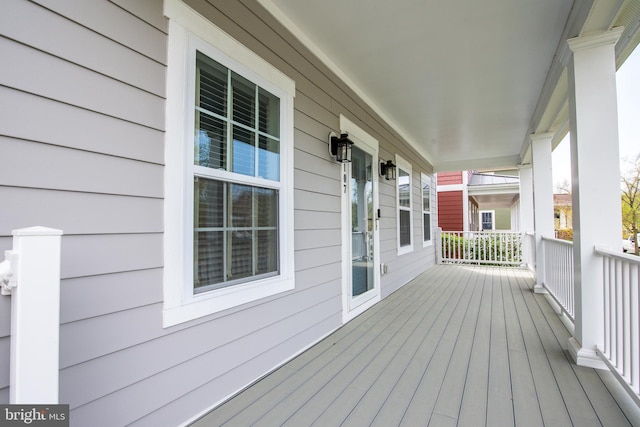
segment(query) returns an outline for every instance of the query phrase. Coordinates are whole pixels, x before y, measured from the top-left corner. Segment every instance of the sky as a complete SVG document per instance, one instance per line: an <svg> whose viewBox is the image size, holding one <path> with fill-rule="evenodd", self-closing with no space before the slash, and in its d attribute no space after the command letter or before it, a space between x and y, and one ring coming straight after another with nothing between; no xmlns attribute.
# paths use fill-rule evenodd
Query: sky
<svg viewBox="0 0 640 427"><path fill-rule="evenodd" d="M640 153L640 48L636 48L617 72L616 77L618 104L619 138L619 146L621 158L633 156ZM571 182L569 133L557 147L552 154L553 170L553 179L554 187L566 180Z"/></svg>

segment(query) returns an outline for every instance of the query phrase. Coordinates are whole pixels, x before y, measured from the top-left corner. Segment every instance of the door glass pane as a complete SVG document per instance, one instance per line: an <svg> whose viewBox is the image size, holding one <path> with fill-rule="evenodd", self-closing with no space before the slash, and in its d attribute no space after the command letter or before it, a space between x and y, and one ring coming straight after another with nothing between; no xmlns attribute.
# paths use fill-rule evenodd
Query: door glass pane
<svg viewBox="0 0 640 427"><path fill-rule="evenodd" d="M372 167L372 156L353 146L352 151L351 174L350 184L351 194L352 263L352 296L360 295L374 288L374 256L374 240L373 231L374 221Z"/></svg>

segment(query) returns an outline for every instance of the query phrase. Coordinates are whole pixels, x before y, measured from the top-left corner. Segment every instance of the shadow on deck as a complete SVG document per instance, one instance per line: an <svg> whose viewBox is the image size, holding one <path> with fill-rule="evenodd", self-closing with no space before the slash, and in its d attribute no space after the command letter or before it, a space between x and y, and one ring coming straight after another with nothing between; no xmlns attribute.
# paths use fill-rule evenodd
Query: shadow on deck
<svg viewBox="0 0 640 427"><path fill-rule="evenodd" d="M640 425L639 410L609 372L579 367L570 362L566 349L569 333L543 296L532 293L533 279L529 273L521 269L489 267L435 266L311 348L197 421L195 426L309 426L398 426L619 426Z"/></svg>

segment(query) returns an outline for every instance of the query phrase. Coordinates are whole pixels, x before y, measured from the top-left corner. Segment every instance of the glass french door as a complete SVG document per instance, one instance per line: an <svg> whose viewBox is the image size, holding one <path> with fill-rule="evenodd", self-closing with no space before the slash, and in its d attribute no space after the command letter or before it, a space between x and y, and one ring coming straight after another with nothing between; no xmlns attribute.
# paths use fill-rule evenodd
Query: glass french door
<svg viewBox="0 0 640 427"><path fill-rule="evenodd" d="M349 256L350 268L348 272L350 279L348 290L349 310L354 310L380 293L378 287L377 260L377 197L377 165L372 154L364 149L354 145L352 149L352 161L347 167L348 182L346 188L347 195L346 199L347 205L345 211L347 217L345 222L350 226L350 252Z"/></svg>

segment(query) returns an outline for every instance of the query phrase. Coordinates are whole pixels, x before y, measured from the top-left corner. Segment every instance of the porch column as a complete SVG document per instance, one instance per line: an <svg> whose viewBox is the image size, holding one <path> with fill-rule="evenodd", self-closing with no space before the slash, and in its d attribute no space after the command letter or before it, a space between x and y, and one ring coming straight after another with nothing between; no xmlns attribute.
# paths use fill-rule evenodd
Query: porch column
<svg viewBox="0 0 640 427"><path fill-rule="evenodd" d="M531 164L521 165L517 168L519 169L520 187L520 231L525 232L534 232L534 218L533 211L534 213L533 194L533 176Z"/></svg>
<svg viewBox="0 0 640 427"><path fill-rule="evenodd" d="M534 272L536 271L535 258L535 236L532 242L531 237L524 235L524 233L532 233L535 231L534 222L533 187L533 176L531 164L518 165L519 175L520 207L519 212L520 232L523 233L523 248L523 260L527 268Z"/></svg>
<svg viewBox="0 0 640 427"><path fill-rule="evenodd" d="M550 237L554 237L553 208L553 189L552 166L552 143L553 133L545 133L543 134L533 134L530 136L531 140L533 171L533 189L534 219L536 242L536 284L533 290L537 293L547 293L544 287L545 269L543 245L542 236Z"/></svg>
<svg viewBox="0 0 640 427"><path fill-rule="evenodd" d="M602 261L594 253L594 245L620 250L621 220L621 205L619 175L618 121L617 117L615 45L623 31L620 27L607 32L574 38L567 41L573 54L568 66L571 143L573 223L574 229L575 332L569 343L569 350L575 362L579 365L601 368L606 367L596 354L596 347L603 345Z"/></svg>

